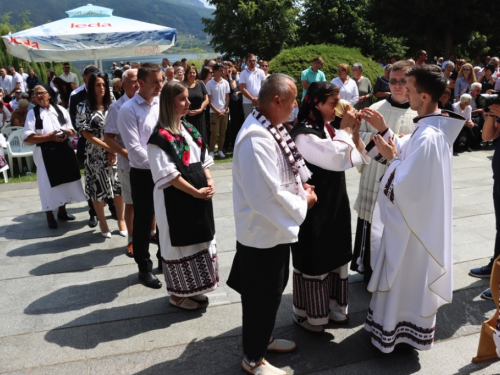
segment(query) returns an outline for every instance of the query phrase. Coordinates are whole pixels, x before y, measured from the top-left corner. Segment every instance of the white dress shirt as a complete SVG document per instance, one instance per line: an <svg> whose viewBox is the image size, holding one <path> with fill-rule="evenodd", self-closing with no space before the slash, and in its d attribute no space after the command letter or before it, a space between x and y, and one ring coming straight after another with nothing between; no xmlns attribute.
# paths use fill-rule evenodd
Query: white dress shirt
<svg viewBox="0 0 500 375"><path fill-rule="evenodd" d="M4 76L6 77L1 77L0 75L0 85L4 91L5 96L6 95L9 95L12 90L12 77L9 75Z"/></svg>
<svg viewBox="0 0 500 375"><path fill-rule="evenodd" d="M15 72L12 76L12 80L11 89L12 91L19 82L19 86L22 92L25 92L24 86L24 82L23 78L19 73Z"/></svg>
<svg viewBox="0 0 500 375"><path fill-rule="evenodd" d="M119 131L120 125L118 122L118 114L121 108L129 99L129 98L125 93L121 98L110 106L107 113L105 128L104 133L116 134L115 140L125 149L125 145ZM119 168L125 171L130 171L130 166L129 162L126 158L119 154L117 154L118 163L118 168Z"/></svg>
<svg viewBox="0 0 500 375"><path fill-rule="evenodd" d="M67 82L71 82L75 84L77 86L79 85L78 78L76 74L72 72L69 72L67 75L64 73L60 75L60 78Z"/></svg>
<svg viewBox="0 0 500 375"><path fill-rule="evenodd" d="M155 97L151 103L148 103L143 97L136 93L133 98L127 101L121 108L118 115L119 131L122 139L128 152L130 166L134 168L143 169L150 169L150 166L147 154L147 143L152 132L158 120L159 112L159 98Z"/></svg>

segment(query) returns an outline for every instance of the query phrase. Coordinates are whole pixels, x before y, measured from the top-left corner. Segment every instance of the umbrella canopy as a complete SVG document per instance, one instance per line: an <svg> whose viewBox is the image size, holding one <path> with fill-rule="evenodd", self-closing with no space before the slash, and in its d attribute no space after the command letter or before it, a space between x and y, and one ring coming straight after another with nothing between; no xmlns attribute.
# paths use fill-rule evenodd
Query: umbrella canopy
<svg viewBox="0 0 500 375"><path fill-rule="evenodd" d="M10 54L28 61L43 62L74 61L83 60L140 56L160 54L175 44L176 34L176 29L133 20L112 15L113 9L95 6L90 4L66 12L70 17L13 34L2 36L5 45Z"/></svg>

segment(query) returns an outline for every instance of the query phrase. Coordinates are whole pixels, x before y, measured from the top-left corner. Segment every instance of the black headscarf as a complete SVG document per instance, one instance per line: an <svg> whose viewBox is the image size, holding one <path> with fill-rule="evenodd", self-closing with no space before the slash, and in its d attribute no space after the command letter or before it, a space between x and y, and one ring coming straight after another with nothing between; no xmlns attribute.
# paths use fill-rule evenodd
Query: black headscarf
<svg viewBox="0 0 500 375"><path fill-rule="evenodd" d="M326 81L322 81L318 82L314 82L310 85L307 93L302 102L301 106L299 110L298 118L299 122L305 120L312 125L315 125L319 130L323 130L325 122L320 111L316 107L318 104L323 102L326 94L330 94L333 89L336 86Z"/></svg>

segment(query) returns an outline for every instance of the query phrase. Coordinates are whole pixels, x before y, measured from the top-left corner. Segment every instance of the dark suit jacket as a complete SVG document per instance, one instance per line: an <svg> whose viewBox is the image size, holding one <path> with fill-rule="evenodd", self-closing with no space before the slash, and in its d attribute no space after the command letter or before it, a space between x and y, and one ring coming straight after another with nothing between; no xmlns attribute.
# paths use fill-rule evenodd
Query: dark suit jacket
<svg viewBox="0 0 500 375"><path fill-rule="evenodd" d="M85 100L87 95L87 90L85 89L70 97L70 99L69 112L72 124L75 129L75 130L80 131L76 126L77 105Z"/></svg>

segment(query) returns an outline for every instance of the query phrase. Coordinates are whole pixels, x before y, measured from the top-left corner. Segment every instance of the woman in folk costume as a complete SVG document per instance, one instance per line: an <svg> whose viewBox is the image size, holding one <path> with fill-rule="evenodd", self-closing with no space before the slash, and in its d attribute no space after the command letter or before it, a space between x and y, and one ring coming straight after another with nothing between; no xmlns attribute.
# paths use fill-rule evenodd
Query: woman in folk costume
<svg viewBox="0 0 500 375"><path fill-rule="evenodd" d="M161 94L159 120L148 142L148 156L155 185L154 194L155 214L159 229L162 261L167 290L170 295L170 304L186 310L195 310L208 302L208 297L203 294L218 288L219 279L212 200L215 190L209 169L214 160L208 155L200 133L184 119L189 109L188 90L181 82L170 82L163 87Z"/></svg>
<svg viewBox="0 0 500 375"><path fill-rule="evenodd" d="M45 211L49 228L53 229L57 228L58 224L54 217L52 210L58 209L57 219L64 221L70 221L75 220L75 216L67 213L65 204L85 201L85 196L82 187L79 166L72 147L68 139L75 134L68 112L64 108L57 105L54 100L57 96L53 90L47 85L38 85L33 89L37 104L34 109L28 111L23 133L23 142L36 145L33 154L34 161L37 167L37 178L42 210Z"/></svg>
<svg viewBox="0 0 500 375"><path fill-rule="evenodd" d="M350 109L344 113L337 131L329 123L335 119L335 109L340 98L338 87L326 82L314 82L310 87L299 112L299 122L291 132L296 144L312 174L309 184L314 186L319 204L310 209L300 229L298 242L292 246L294 272L293 277L293 303L294 321L305 329L315 332L322 332L329 319L339 323L347 322L348 264L352 257L351 242L351 225L349 201L347 195L344 170L366 162L370 159L364 154L364 145L360 138L359 131L360 122L356 110Z"/></svg>

